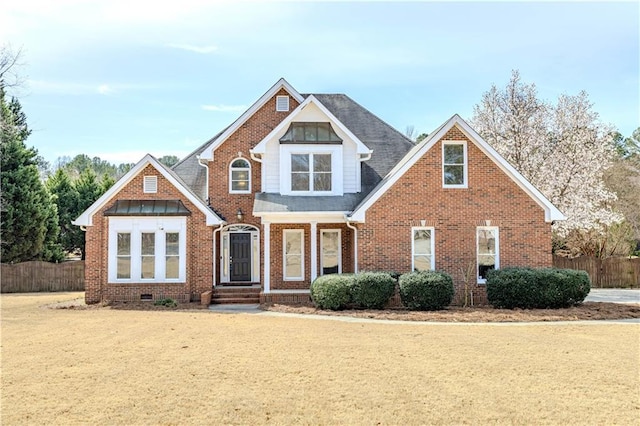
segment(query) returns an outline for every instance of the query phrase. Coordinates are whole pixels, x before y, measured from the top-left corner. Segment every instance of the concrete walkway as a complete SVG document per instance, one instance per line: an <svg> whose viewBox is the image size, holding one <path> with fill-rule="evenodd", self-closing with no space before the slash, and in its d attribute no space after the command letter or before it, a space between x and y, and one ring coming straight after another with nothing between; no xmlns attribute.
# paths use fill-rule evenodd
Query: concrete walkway
<svg viewBox="0 0 640 426"><path fill-rule="evenodd" d="M630 304L640 304L640 289L592 289L587 297L584 301L591 302L604 302Z"/></svg>

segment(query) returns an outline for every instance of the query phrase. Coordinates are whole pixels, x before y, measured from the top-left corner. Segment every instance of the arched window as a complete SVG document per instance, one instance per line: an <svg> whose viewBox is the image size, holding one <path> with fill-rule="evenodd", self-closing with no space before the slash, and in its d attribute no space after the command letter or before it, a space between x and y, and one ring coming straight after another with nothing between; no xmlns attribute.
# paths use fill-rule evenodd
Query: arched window
<svg viewBox="0 0 640 426"><path fill-rule="evenodd" d="M229 181L229 189L230 193L251 193L251 167L249 162L246 159L238 158L233 160L230 166Z"/></svg>

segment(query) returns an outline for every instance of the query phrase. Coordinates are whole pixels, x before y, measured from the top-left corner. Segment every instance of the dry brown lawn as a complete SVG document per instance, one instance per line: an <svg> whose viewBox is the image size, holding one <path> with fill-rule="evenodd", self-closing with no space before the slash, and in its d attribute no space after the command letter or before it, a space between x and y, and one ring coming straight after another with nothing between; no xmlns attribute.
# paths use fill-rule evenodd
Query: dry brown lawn
<svg viewBox="0 0 640 426"><path fill-rule="evenodd" d="M218 314L204 310L178 311L99 309L49 309L42 306L79 297L80 293L1 295L2 383L2 425L49 424L73 425L78 424L176 425L191 424L504 424L638 424L640 417L640 324L618 323L452 324L346 322L327 319L286 317L267 314Z"/></svg>

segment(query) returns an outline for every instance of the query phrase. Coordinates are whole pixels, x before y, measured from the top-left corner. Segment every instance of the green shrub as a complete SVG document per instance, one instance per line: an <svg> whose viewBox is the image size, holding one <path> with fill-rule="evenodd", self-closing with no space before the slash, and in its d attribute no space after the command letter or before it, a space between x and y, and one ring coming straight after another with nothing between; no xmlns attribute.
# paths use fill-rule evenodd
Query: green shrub
<svg viewBox="0 0 640 426"><path fill-rule="evenodd" d="M174 299L170 298L163 298L154 302L155 307L156 306L175 307L179 306L178 305L177 303Z"/></svg>
<svg viewBox="0 0 640 426"><path fill-rule="evenodd" d="M393 294L395 289L396 280L388 273L380 272L363 272L355 275L353 283L351 287L351 298L355 306L359 308L372 309L383 309Z"/></svg>
<svg viewBox="0 0 640 426"><path fill-rule="evenodd" d="M351 302L351 287L354 281L354 274L331 274L321 276L315 279L311 285L310 292L311 297L316 306L321 309L340 310L346 308Z"/></svg>
<svg viewBox="0 0 640 426"><path fill-rule="evenodd" d="M419 272L413 272L401 275L399 279L399 290L402 304L409 309L414 310L437 310L445 308L452 302L454 294L454 289L452 277L444 272L430 271L423 271Z"/></svg>
<svg viewBox="0 0 640 426"><path fill-rule="evenodd" d="M563 308L573 306L582 303L590 290L590 282L588 274L584 271L566 269L548 268L535 269L531 268L512 268L499 269L488 272L486 287L488 300L493 307L511 309L515 308L532 309Z"/></svg>

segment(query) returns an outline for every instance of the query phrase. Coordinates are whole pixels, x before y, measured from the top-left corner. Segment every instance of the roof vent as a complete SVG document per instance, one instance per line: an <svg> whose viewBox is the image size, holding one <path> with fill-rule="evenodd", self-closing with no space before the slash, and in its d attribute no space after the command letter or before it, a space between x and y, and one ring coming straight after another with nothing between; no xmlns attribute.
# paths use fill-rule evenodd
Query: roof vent
<svg viewBox="0 0 640 426"><path fill-rule="evenodd" d="M289 96L277 96L276 99L276 111L282 112L286 112L289 111Z"/></svg>
<svg viewBox="0 0 640 426"><path fill-rule="evenodd" d="M157 193L157 176L144 176L143 187L143 192L146 193Z"/></svg>

